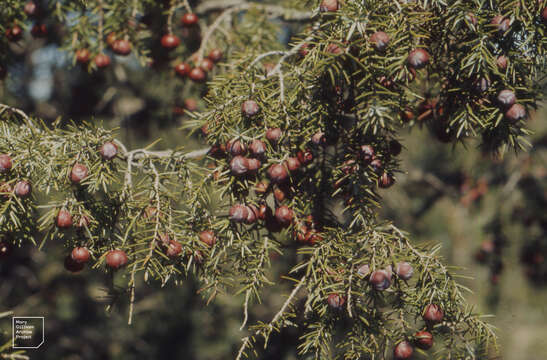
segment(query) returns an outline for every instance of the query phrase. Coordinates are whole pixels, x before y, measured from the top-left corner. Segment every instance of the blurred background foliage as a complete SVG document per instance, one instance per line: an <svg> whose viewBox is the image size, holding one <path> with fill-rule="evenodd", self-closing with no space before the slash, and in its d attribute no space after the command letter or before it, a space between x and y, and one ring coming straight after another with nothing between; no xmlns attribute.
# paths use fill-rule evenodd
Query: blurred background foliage
<svg viewBox="0 0 547 360"><path fill-rule="evenodd" d="M481 312L495 315L492 321L499 329L502 359L533 360L547 358L547 289L547 135L547 111L544 105L531 119L533 149L527 154L508 154L496 159L485 156L473 142L451 146L436 140L425 127L418 126L402 134L401 142L406 149L401 156L403 173L397 175L397 185L384 192L382 216L409 232L417 243L443 243L442 251L449 264L462 268L461 273L470 277L462 281L474 292L469 298ZM48 243L46 252L27 245L0 259L0 311L13 310L16 315L45 316L46 341L40 350L27 352L31 359L143 359L182 358L190 360L214 360L237 350L243 334L238 330L242 320L241 299L222 295L209 307L197 293L198 284L190 278L181 286L141 285L137 294L135 320L132 326L127 325L127 301L116 302L116 295L108 292L107 287L113 279L104 274L87 270L75 275L66 271L63 265L66 249L60 244ZM199 135L190 135L179 129L190 118L183 113L189 98L196 101L198 110L205 106L199 99L206 91L206 86L189 87L175 76L168 61L158 62L151 68L142 68L135 58L117 58L109 71L92 73L71 64L71 58L59 50L61 29L52 26L47 38L33 39L29 36L22 42L10 45L18 60L8 67L8 76L0 88L0 102L19 107L50 122L60 116L77 121L90 120L89 114L109 128L119 128L120 139L131 147L141 147L161 137L160 148L174 147L183 143L190 149L200 147ZM273 338L269 352L260 359L296 359L297 331L289 328ZM263 304L251 314L252 320L269 319L284 299L265 295ZM0 318L0 344L9 341L11 320ZM278 36L286 42L295 28L282 28ZM278 262L273 271L287 267ZM123 291L121 287L118 295L128 297ZM280 279L280 286L288 286ZM275 287L265 291L275 292Z"/></svg>

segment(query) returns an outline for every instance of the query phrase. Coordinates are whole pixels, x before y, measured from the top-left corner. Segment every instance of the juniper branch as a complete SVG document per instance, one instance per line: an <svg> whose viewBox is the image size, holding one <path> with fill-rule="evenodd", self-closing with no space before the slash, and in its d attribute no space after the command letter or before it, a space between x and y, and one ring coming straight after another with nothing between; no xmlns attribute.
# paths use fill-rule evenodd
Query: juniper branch
<svg viewBox="0 0 547 360"><path fill-rule="evenodd" d="M300 277L300 279L278 312L274 316L272 319L265 327L265 331L263 326L257 330L250 335L242 339L242 344L239 350L237 355L236 360L240 360L248 346L250 345L252 341L251 339L257 336L262 335L265 337L269 336L269 335L278 322L284 315L287 309L291 304L294 299L300 290L305 284L306 280L306 276Z"/></svg>

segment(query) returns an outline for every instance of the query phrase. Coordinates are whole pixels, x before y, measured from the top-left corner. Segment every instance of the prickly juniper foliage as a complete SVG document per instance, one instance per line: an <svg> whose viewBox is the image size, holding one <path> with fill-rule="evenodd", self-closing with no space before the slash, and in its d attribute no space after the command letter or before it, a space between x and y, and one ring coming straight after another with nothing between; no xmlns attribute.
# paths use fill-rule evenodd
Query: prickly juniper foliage
<svg viewBox="0 0 547 360"><path fill-rule="evenodd" d="M3 244L16 246L29 241L46 250L49 242L64 242L68 248L67 269L80 270L86 266L127 278L128 302L135 298L135 278L183 285L187 276L197 276L203 285L200 293L209 303L220 293L232 293L242 301L242 343L234 359L253 358L256 346L267 347L270 336L286 327L299 327L303 333L298 350L305 359L404 359L435 346L428 356L439 358L481 358L496 340L492 329L467 305L462 288L437 254L439 249L414 246L397 226L376 219L382 193L397 184L398 156L402 149L397 137L402 128L427 125L433 138L453 143L479 137L483 149L498 156L508 150L526 149L526 119L538 102L537 80L545 70L547 50L545 5L542 1L424 0L336 0L258 3L239 1L200 1L102 0L37 2L37 13L21 1L9 0L0 5L0 70L7 71L14 42L21 42L19 32L40 24L61 24L65 29L63 49L90 72L103 71L125 56L136 56L143 66L154 69L158 61L172 63L172 72L200 90L207 86L207 110L194 114L183 130L203 133L207 146L201 151L136 149L127 149L113 132L87 124L46 123L7 105L0 105L0 181L0 232ZM287 298L272 318L250 324L249 314L268 286ZM272 253L288 259L280 284L271 273ZM286 23L299 33L286 45L279 41L280 24ZM201 31L201 43L194 45L175 34L181 26L186 34ZM149 51L160 44L169 55L164 59L153 59ZM60 198L64 200L38 203L36 194Z"/></svg>

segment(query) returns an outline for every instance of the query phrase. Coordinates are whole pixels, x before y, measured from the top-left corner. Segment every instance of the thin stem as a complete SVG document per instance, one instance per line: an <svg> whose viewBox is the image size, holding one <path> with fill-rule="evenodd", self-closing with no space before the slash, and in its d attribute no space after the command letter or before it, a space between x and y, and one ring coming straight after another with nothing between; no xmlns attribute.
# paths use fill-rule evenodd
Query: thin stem
<svg viewBox="0 0 547 360"><path fill-rule="evenodd" d="M124 193L128 193L128 189L132 187L132 172L133 158L133 154L129 154L127 158L127 169L124 178L124 185L123 189Z"/></svg>
<svg viewBox="0 0 547 360"><path fill-rule="evenodd" d="M127 154L128 151L125 145L118 140L116 139L114 139L114 143L120 148L121 148L123 153L126 154Z"/></svg>
<svg viewBox="0 0 547 360"><path fill-rule="evenodd" d="M215 20L207 29L202 40L200 47L196 53L197 62L199 62L203 59L205 50L207 47L210 39L212 35L215 31L222 23L225 18L230 15L237 10L241 10L241 6L237 6L232 8L229 8L216 18Z"/></svg>
<svg viewBox="0 0 547 360"><path fill-rule="evenodd" d="M285 313L288 307L292 302L301 288L304 286L306 280L306 276L303 276L288 297L278 312L274 316L273 318L266 326L268 333L269 333L273 330L275 325ZM244 353L247 348L251 342L251 338L260 335L266 336L264 328L259 328L261 329L256 330L253 334L242 339L243 342L239 350L237 355L236 360L240 360Z"/></svg>
<svg viewBox="0 0 547 360"><path fill-rule="evenodd" d="M208 1L201 4L196 8L195 12L198 14L205 14L210 12L222 10L237 6L240 9L245 10L254 7L263 10L273 17L278 17L282 18L286 21L304 21L314 18L318 13L318 9L311 11L302 11L277 5L273 5L237 0L215 0L213 1Z"/></svg>
<svg viewBox="0 0 547 360"><path fill-rule="evenodd" d="M270 56L281 55L287 54L286 53L286 51L271 51L261 54L254 59L249 66L249 67L253 67L255 64L259 62L263 59Z"/></svg>
<svg viewBox="0 0 547 360"><path fill-rule="evenodd" d="M210 147L197 150L187 153L180 153L176 151L172 150L156 151L151 151L143 149L137 149L130 151L126 153L126 157L132 155L134 159L153 158L167 158L175 156L179 156L186 159L193 159L202 157L206 155L210 149Z"/></svg>
<svg viewBox="0 0 547 360"><path fill-rule="evenodd" d="M25 355L19 354L0 354L0 355L2 359L19 360L30 360L30 357Z"/></svg>
<svg viewBox="0 0 547 360"><path fill-rule="evenodd" d="M180 8L184 7L188 13L193 13L192 7L190 5L188 1L189 0L183 0L182 2L178 4L174 7L174 11L178 10Z"/></svg>
<svg viewBox="0 0 547 360"><path fill-rule="evenodd" d="M161 208L160 189L160 176L158 171L152 160L150 158L150 165L154 174L154 186L156 206L155 223L154 234L149 246L149 251L146 257L143 262L143 267L146 273L146 268L153 255L154 250L156 246L157 240L159 236L159 229Z"/></svg>
<svg viewBox="0 0 547 360"><path fill-rule="evenodd" d="M225 18L236 11L240 11L247 10L252 7L260 9L275 17L281 17L287 21L302 21L312 19L317 13L317 11L308 12L304 12L275 5L266 5L258 3L237 1L213 1L207 2L197 7L196 13L202 14L212 11L226 9L223 13L218 16L215 20L208 28L204 36L200 47L195 54L198 62L202 60L204 52L212 35L219 27Z"/></svg>
<svg viewBox="0 0 547 360"><path fill-rule="evenodd" d="M102 0L97 0L98 11L99 17L98 29L99 49L99 53L103 53L104 47L104 41L103 36L104 28L103 30L104 17L103 4Z"/></svg>
<svg viewBox="0 0 547 360"><path fill-rule="evenodd" d="M130 303L128 321L128 325L132 325L132 320L134 311L135 293L135 287L136 289L135 280L135 276L137 264L137 262L135 262L132 269L131 273L130 288Z"/></svg>
<svg viewBox="0 0 547 360"><path fill-rule="evenodd" d="M248 305L250 297L251 291L251 289L248 289L246 292L244 306L244 319L240 328L240 331L244 329L247 323L248 319Z"/></svg>
<svg viewBox="0 0 547 360"><path fill-rule="evenodd" d="M352 266L349 278L349 285L347 293L347 309L349 317L351 318L353 317L352 310L351 302L352 300L352 282L354 274L354 270Z"/></svg>
<svg viewBox="0 0 547 360"><path fill-rule="evenodd" d="M292 47L289 51L285 52L283 56L279 59L276 65L265 77L269 77L277 74L279 79L280 95L280 101L284 111L286 114L285 94L284 73L280 70L283 64L289 57L293 56L299 52L299 51L305 44L313 39L313 35L310 35L302 41ZM319 23L313 25L315 30L319 25Z"/></svg>
<svg viewBox="0 0 547 360"><path fill-rule="evenodd" d="M16 113L26 120L30 120L29 116L21 110L17 108L12 107L4 104L0 104L0 111L1 109L3 113L4 110L9 110Z"/></svg>
<svg viewBox="0 0 547 360"><path fill-rule="evenodd" d="M260 284L259 276L259 272L263 269L264 264L268 251L268 243L269 245L268 237L265 237L263 248L258 265L253 273L252 282L249 286L249 288L246 292L244 307L244 319L240 328L241 331L246 326L248 319L248 305L253 288Z"/></svg>
<svg viewBox="0 0 547 360"><path fill-rule="evenodd" d="M236 360L240 360L242 356L250 341L250 338L248 337L246 337L241 340L243 341L242 345L239 350L237 355Z"/></svg>
<svg viewBox="0 0 547 360"><path fill-rule="evenodd" d="M0 313L0 319L6 317L11 316L9 315L13 315L13 311L7 311Z"/></svg>
<svg viewBox="0 0 547 360"><path fill-rule="evenodd" d="M170 34L173 32L172 29L172 22L175 11L177 7L176 0L170 0L170 7L168 12L167 21L167 33Z"/></svg>
<svg viewBox="0 0 547 360"><path fill-rule="evenodd" d="M192 13L193 12L191 7L188 1L189 0L183 0L183 5L189 13Z"/></svg>

